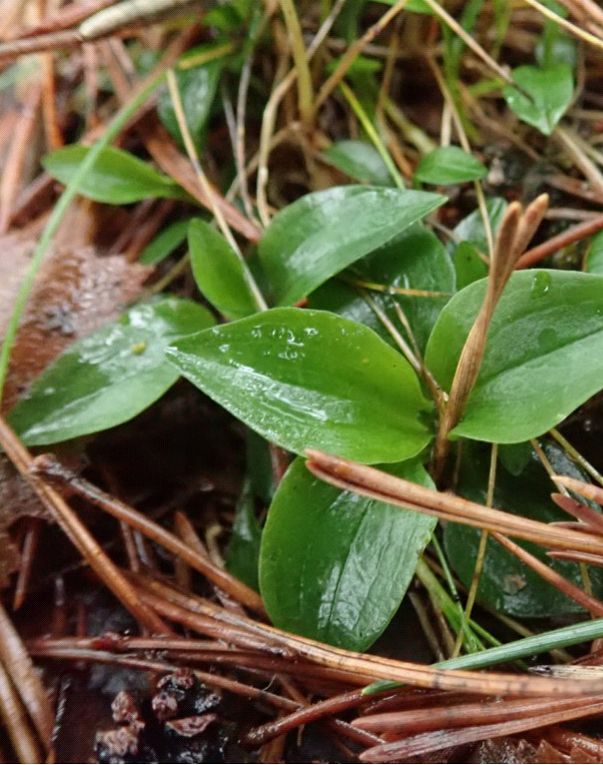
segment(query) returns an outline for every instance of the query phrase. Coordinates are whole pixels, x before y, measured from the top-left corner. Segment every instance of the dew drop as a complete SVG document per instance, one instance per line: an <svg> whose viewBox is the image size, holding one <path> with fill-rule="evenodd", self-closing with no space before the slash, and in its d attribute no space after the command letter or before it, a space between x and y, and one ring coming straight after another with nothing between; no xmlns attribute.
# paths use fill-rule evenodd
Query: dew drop
<svg viewBox="0 0 603 765"><path fill-rule="evenodd" d="M545 271L538 271L533 278L531 288L531 296L534 298L539 298L545 296L550 291L551 283L551 277L549 273Z"/></svg>

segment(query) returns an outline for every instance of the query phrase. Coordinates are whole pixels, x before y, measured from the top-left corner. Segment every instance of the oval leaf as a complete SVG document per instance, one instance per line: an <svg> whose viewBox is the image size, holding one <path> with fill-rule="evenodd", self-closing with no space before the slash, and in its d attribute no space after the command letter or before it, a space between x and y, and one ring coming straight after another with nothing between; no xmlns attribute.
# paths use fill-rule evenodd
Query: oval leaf
<svg viewBox="0 0 603 765"><path fill-rule="evenodd" d="M180 340L166 353L185 377L250 427L272 442L298 453L313 447L365 462L394 462L414 456L430 441L431 433L421 420L422 412L432 407L422 396L416 375L406 360L366 327L327 312L292 309L272 310Z"/></svg>
<svg viewBox="0 0 603 765"><path fill-rule="evenodd" d="M274 217L259 245L259 255L273 289L277 305L293 304L315 289L329 278L360 258L385 244L408 227L443 203L444 197L424 192L351 185L308 194L287 207Z"/></svg>
<svg viewBox="0 0 603 765"><path fill-rule="evenodd" d="M225 238L207 223L199 219L191 221L188 233L188 239L192 269L197 285L204 296L223 315L229 319L241 318L257 311L257 307L245 277L244 267L239 258Z"/></svg>
<svg viewBox="0 0 603 765"><path fill-rule="evenodd" d="M189 220L185 219L173 222L167 226L145 247L140 256L139 262L145 265L154 265L163 261L186 240L187 236Z"/></svg>
<svg viewBox="0 0 603 765"><path fill-rule="evenodd" d="M64 353L36 380L27 398L18 403L10 415L10 422L25 442L31 445L49 444L104 430L127 421L151 405L178 379L178 372L165 360L164 350L174 339L211 325L214 321L208 311L193 302L174 298L165 298L157 302L142 304L131 309L118 321L75 343Z"/></svg>
<svg viewBox="0 0 603 765"><path fill-rule="evenodd" d="M158 172L149 165L126 151L111 147L102 150L92 169L86 175L79 187L78 193L95 201L115 205L127 204L150 198L165 198L188 199L184 191L168 177ZM45 156L42 163L47 173L67 185L90 149L82 145L74 144L57 150Z"/></svg>
<svg viewBox="0 0 603 765"><path fill-rule="evenodd" d="M556 425L603 387L603 276L548 270L534 270L514 274L511 279L496 310L490 329L485 355L478 379L467 404L463 419L451 433L461 436L499 443L517 443L540 435ZM461 350L481 304L485 288L485 279L470 285L457 294L442 311L429 341L426 354L426 364L444 388L449 389Z"/></svg>
<svg viewBox="0 0 603 765"><path fill-rule="evenodd" d="M269 615L276 626L294 633L353 650L364 650L374 642L388 625L399 606L415 571L418 558L429 541L436 523L435 519L334 488L314 477L306 470L304 459L298 458L290 467L280 484L269 511L260 549L260 589ZM412 462L396 466L395 474L415 482L431 485L429 477L420 463Z"/></svg>
<svg viewBox="0 0 603 765"><path fill-rule="evenodd" d="M573 96L573 77L571 67L565 63L557 63L545 67L529 66L522 66L513 70L513 78L522 91L510 85L504 87L503 94L511 110L523 121L535 127L545 135L550 135L571 103Z"/></svg>
<svg viewBox="0 0 603 765"><path fill-rule="evenodd" d="M381 185L391 185L392 181L389 171L378 151L369 142L357 140L343 140L333 144L320 155L322 159L355 180Z"/></svg>
<svg viewBox="0 0 603 765"><path fill-rule="evenodd" d="M416 169L414 175L416 180L426 183L442 185L455 184L482 178L486 175L487 169L480 161L460 148L455 146L439 147L423 157Z"/></svg>

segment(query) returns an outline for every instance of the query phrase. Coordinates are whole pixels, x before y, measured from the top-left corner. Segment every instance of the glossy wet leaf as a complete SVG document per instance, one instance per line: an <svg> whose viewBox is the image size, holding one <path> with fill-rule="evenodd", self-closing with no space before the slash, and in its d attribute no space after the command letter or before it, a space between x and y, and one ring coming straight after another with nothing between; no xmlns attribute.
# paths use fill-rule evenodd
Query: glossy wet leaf
<svg viewBox="0 0 603 765"><path fill-rule="evenodd" d="M188 231L189 219L184 219L172 223L167 226L144 248L139 259L140 262L146 265L154 265L161 262L170 255L186 240Z"/></svg>
<svg viewBox="0 0 603 765"><path fill-rule="evenodd" d="M232 527L232 531L226 558L226 569L239 579L257 591L259 590L258 573L258 566L261 536L262 532L255 513L253 490L248 480L244 485L238 502Z"/></svg>
<svg viewBox="0 0 603 765"><path fill-rule="evenodd" d="M478 593L478 601L497 611L519 618L559 617L582 612L581 608L494 541L490 539ZM546 523L570 519L549 498L554 487L535 453L530 449L529 459L519 474L513 476L500 462L498 467L494 505L516 514ZM464 585L470 584L480 537L479 530L455 524L446 524L444 535L447 557ZM458 493L477 502L485 502L489 459L489 450L476 445L467 448L460 472ZM583 586L579 565L572 563L552 560L541 547L525 542L518 542L527 550L579 587ZM559 465L564 453L554 445L547 445L546 454L556 465L555 469L577 477L575 468L567 464L567 458ZM603 596L603 570L592 567L588 571L597 597Z"/></svg>
<svg viewBox="0 0 603 765"><path fill-rule="evenodd" d="M225 238L208 223L199 219L195 219L191 222L188 232L188 240L193 274L198 287L207 300L224 316L229 319L242 318L258 310L245 276L244 268L239 258Z"/></svg>
<svg viewBox="0 0 603 765"><path fill-rule="evenodd" d="M365 650L379 637L397 610L415 571L418 558L428 542L436 523L435 519L334 488L311 475L307 470L303 458L298 458L289 468L278 489L270 508L262 539L260 563L261 592L271 620L278 627L331 644L355 650ZM416 482L431 485L429 477L420 463L412 461L391 468L395 474Z"/></svg>
<svg viewBox="0 0 603 765"><path fill-rule="evenodd" d="M513 274L496 310L491 326L481 371L461 421L453 431L453 435L500 443L517 443L539 435L558 424L579 406L603 387L603 277L577 272L545 270L533 270ZM483 280L467 287L456 295L442 311L428 344L425 363L444 388L449 389L460 353L483 298L485 284Z"/></svg>
<svg viewBox="0 0 603 765"><path fill-rule="evenodd" d="M535 127L545 135L550 135L571 103L574 89L572 68L567 63L556 63L544 67L532 66L522 66L513 70L512 75L514 80L521 89L508 85L504 87L503 93L508 105L521 120Z"/></svg>
<svg viewBox="0 0 603 765"><path fill-rule="evenodd" d="M373 145L365 141L355 140L342 140L333 144L321 154L321 158L355 180L380 185L392 185L392 180L390 174L380 155Z"/></svg>
<svg viewBox="0 0 603 765"><path fill-rule="evenodd" d="M175 343L167 352L170 359L185 377L266 439L297 453L313 447L365 462L394 462L414 456L430 441L431 434L422 417L432 407L422 396L416 375L406 360L367 328L327 312L290 308L272 310L203 332Z"/></svg>
<svg viewBox="0 0 603 765"><path fill-rule="evenodd" d="M275 301L279 306L297 302L331 277L354 262L385 244L445 201L444 197L430 193L377 187L350 185L308 194L282 210L274 217L259 245L259 255L273 289Z"/></svg>
<svg viewBox="0 0 603 765"><path fill-rule="evenodd" d="M375 285L375 289L362 287L384 311L406 339L410 340L400 322L395 309L396 304L402 309L407 319L418 347L423 351L430 333L440 312L455 291L455 278L453 266L440 241L433 233L420 224L415 224L391 242L356 264L346 275L345 283L338 277L331 280L309 296L309 306L330 310L369 326L391 343L392 339L375 313L354 284ZM394 293L394 289L409 289L420 290L431 294L409 296Z"/></svg>
<svg viewBox="0 0 603 765"><path fill-rule="evenodd" d="M223 59L217 59L206 63L202 65L176 69L175 73L186 122L194 142L198 145L202 138L204 129L210 114L223 67ZM166 88L161 94L158 103L158 113L162 122L173 137L182 142L180 130L170 95ZM211 51L215 44L200 46L189 51L180 60L182 65L187 66L187 62L192 62L201 54Z"/></svg>
<svg viewBox="0 0 603 765"><path fill-rule="evenodd" d="M213 319L207 310L191 301L174 298L164 298L156 302L138 305L128 311L116 322L75 343L54 362L34 383L28 395L10 412L10 422L25 442L31 445L49 444L104 430L127 421L144 410L160 397L179 378L176 369L165 360L164 349L175 339L212 325Z"/></svg>
<svg viewBox="0 0 603 765"><path fill-rule="evenodd" d="M187 199L185 192L170 178L128 152L113 147L109 147L102 150L92 169L87 173L79 188L79 194L98 202L115 205L128 204L151 198L164 198ZM88 147L75 144L57 150L45 156L42 163L46 171L53 177L65 185L69 182L88 152Z"/></svg>
<svg viewBox="0 0 603 765"><path fill-rule="evenodd" d="M424 183L443 185L460 183L483 178L487 172L487 168L476 158L459 147L455 146L449 146L438 148L423 157L420 161L414 173L414 178Z"/></svg>

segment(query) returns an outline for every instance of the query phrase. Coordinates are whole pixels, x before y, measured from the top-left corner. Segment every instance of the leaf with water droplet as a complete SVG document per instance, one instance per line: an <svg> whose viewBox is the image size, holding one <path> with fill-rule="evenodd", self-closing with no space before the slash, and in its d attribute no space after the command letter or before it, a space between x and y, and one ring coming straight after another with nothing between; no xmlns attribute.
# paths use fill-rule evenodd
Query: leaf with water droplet
<svg viewBox="0 0 603 765"><path fill-rule="evenodd" d="M179 340L167 351L168 357L185 377L266 439L297 453L313 447L368 463L397 461L415 456L429 443L433 434L424 421L424 415L432 410L431 404L424 398L415 372L406 360L368 328L325 311L285 308L271 310Z"/></svg>
<svg viewBox="0 0 603 765"><path fill-rule="evenodd" d="M178 372L165 360L164 349L175 339L212 325L214 320L207 310L191 301L170 297L135 306L114 322L72 345L35 381L27 397L20 401L10 413L9 420L24 441L31 445L45 445L104 430L127 421L154 403L178 378Z"/></svg>
<svg viewBox="0 0 603 765"><path fill-rule="evenodd" d="M387 243L444 202L445 197L425 192L366 186L349 185L308 194L282 210L274 217L259 245L259 255L278 305L291 305L303 298L331 277L356 261Z"/></svg>
<svg viewBox="0 0 603 765"><path fill-rule="evenodd" d="M418 559L429 540L437 522L434 518L334 488L308 473L303 459L299 458L290 467L280 484L270 508L262 539L260 555L260 582L263 599L273 624L295 633L353 650L364 650L373 643L389 623L400 604L415 571ZM411 481L429 486L433 485L423 466L416 460L388 467L388 472Z"/></svg>
<svg viewBox="0 0 603 765"><path fill-rule="evenodd" d="M493 317L480 373L461 420L451 434L498 443L516 443L540 435L556 425L603 387L603 276L568 271L532 270L513 274ZM426 353L426 364L444 388L449 390L462 348L482 302L485 289L485 279L470 285L457 294L443 310L429 340Z"/></svg>

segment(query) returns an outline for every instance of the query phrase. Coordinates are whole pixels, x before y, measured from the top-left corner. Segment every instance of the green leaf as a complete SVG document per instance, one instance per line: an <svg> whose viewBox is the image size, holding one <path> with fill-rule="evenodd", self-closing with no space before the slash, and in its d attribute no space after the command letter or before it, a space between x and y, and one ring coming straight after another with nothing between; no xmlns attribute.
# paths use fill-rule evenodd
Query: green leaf
<svg viewBox="0 0 603 765"><path fill-rule="evenodd" d="M414 573L418 559L429 540L437 522L432 518L337 489L312 476L307 470L303 459L298 458L290 467L278 488L269 512L262 539L260 558L260 577L261 593L272 622L278 627L321 641L354 650L364 650L379 637L397 610ZM391 468L394 474L425 485L431 485L429 477L419 462L409 462Z"/></svg>
<svg viewBox="0 0 603 765"><path fill-rule="evenodd" d="M138 261L145 265L154 265L159 263L167 257L186 240L189 222L189 218L173 222L167 226L144 248Z"/></svg>
<svg viewBox="0 0 603 765"><path fill-rule="evenodd" d="M210 61L200 66L196 66L186 69L177 69L175 73L187 125L195 144L199 145L202 138L204 129L210 114L224 63L222 59ZM158 102L158 113L162 122L170 134L182 144L182 139L176 116L169 92L165 90L161 95ZM180 63L185 65L187 60L192 60L200 54L214 48L216 44L199 46L187 52L186 56L181 58Z"/></svg>
<svg viewBox="0 0 603 765"><path fill-rule="evenodd" d="M494 541L490 539L478 591L478 601L497 611L518 618L560 617L583 612L580 606L565 596ZM556 507L549 496L554 486L534 452L530 449L530 456L520 475L514 476L499 463L493 506L545 523L568 520L568 516ZM444 536L446 552L449 560L462 582L468 587L471 580L480 539L479 530L452 523L446 525ZM488 450L480 449L474 444L466 448L460 471L458 491L462 496L481 503L485 502L489 461ZM579 565L573 563L552 560L541 547L525 542L517 542L524 548L577 586L583 586ZM597 597L603 596L603 570L592 567L588 572ZM560 450L555 445L546 445L547 457L557 462ZM563 464L564 473L568 466Z"/></svg>
<svg viewBox="0 0 603 765"><path fill-rule="evenodd" d="M390 186L392 182L390 174L378 151L369 142L357 140L343 140L334 143L320 155L322 159L353 179L378 185Z"/></svg>
<svg viewBox="0 0 603 765"><path fill-rule="evenodd" d="M461 242L466 241L471 243L483 253L487 255L488 251L488 243L481 211L477 208L460 222L455 228L453 232L457 241ZM492 231L495 234L501 222L507 207L507 203L505 199L500 197L492 197L486 200L486 208Z"/></svg>
<svg viewBox="0 0 603 765"><path fill-rule="evenodd" d="M297 453L313 447L365 462L394 462L417 455L431 439L431 433L422 420L422 414L432 406L423 398L416 375L406 360L366 327L326 312L290 308L272 310L177 341L166 353L185 377L266 439Z"/></svg>
<svg viewBox="0 0 603 765"><path fill-rule="evenodd" d="M482 178L487 174L487 168L473 156L456 146L439 147L423 157L420 161L414 173L414 178L421 182L440 185L461 183Z"/></svg>
<svg viewBox="0 0 603 765"><path fill-rule="evenodd" d="M111 147L102 150L91 171L87 173L79 189L79 193L97 202L115 205L128 204L151 198L189 199L184 191L168 177L158 172L149 165L126 151ZM63 184L67 185L90 149L77 143L55 151L45 156L42 163L46 171Z"/></svg>
<svg viewBox="0 0 603 765"><path fill-rule="evenodd" d="M31 445L49 444L108 429L129 420L155 402L178 378L178 373L164 358L164 348L175 339L212 325L213 319L206 309L190 301L170 297L133 307L117 321L104 327L88 337L76 342L53 363L34 383L27 397L18 403L9 416L10 422L25 442Z"/></svg>
<svg viewBox="0 0 603 765"><path fill-rule="evenodd" d="M409 288L444 294L440 296L408 296L372 291L370 296L385 312L402 334L406 334L399 321L395 308L396 304L403 310L418 346L423 351L430 333L440 312L455 290L455 278L453 266L443 246L433 233L420 224L415 224L391 242L358 263L350 276L388 289ZM328 282L309 296L309 303L311 307L328 309L369 326L391 343L392 339L370 306L349 283L343 283L336 278Z"/></svg>
<svg viewBox="0 0 603 765"><path fill-rule="evenodd" d="M277 304L282 305L295 303L328 279L357 260L383 245L444 202L444 197L429 193L367 186L349 185L309 194L290 205L275 216L259 244L259 255L272 286Z"/></svg>
<svg viewBox="0 0 603 765"><path fill-rule="evenodd" d="M259 590L258 571L260 544L262 534L261 529L255 514L253 493L250 482L246 481L243 487L237 506L226 558L226 567L229 572L257 591Z"/></svg>
<svg viewBox="0 0 603 765"><path fill-rule="evenodd" d="M603 230L591 238L587 256L587 272L595 274L603 274Z"/></svg>
<svg viewBox="0 0 603 765"><path fill-rule="evenodd" d="M478 250L474 245L467 241L463 241L458 244L453 253L453 258L457 282L457 286L459 290L478 280L486 277L488 272L488 266L481 258Z"/></svg>
<svg viewBox="0 0 603 765"><path fill-rule="evenodd" d="M575 272L547 270L533 270L513 274L494 314L481 370L461 421L453 431L453 435L500 443L516 443L540 435L556 425L603 387L603 276ZM449 389L460 353L483 299L486 282L482 280L467 287L456 295L442 311L428 344L425 363L443 387Z"/></svg>
<svg viewBox="0 0 603 765"><path fill-rule="evenodd" d="M188 239L192 269L198 287L207 300L224 316L229 319L241 318L256 312L257 307L246 278L243 264L226 239L210 225L201 219L195 219L189 224Z"/></svg>
<svg viewBox="0 0 603 765"><path fill-rule="evenodd" d="M513 70L513 78L520 89L508 85L504 87L503 94L511 110L523 121L535 127L545 135L550 135L571 103L573 96L573 78L572 69L567 63L556 63L545 67L529 66L522 66Z"/></svg>

